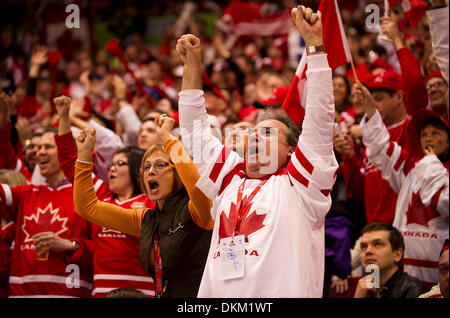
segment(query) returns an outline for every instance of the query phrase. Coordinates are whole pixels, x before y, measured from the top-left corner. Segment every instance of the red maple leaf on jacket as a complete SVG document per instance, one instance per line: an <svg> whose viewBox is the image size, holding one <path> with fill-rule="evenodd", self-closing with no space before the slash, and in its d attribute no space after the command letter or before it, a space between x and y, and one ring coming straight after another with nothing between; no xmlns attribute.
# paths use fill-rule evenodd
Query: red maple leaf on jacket
<svg viewBox="0 0 450 318"><path fill-rule="evenodd" d="M407 219L406 225L414 223L420 225L427 227L429 226L429 222L436 218L440 218L440 214L436 210L436 209L430 206L425 206L421 199L418 191L417 193L413 193L412 197L411 202L408 207L408 209L406 213Z"/></svg>
<svg viewBox="0 0 450 318"><path fill-rule="evenodd" d="M24 242L32 241L32 237L36 234L42 232L53 232L58 235L62 233L67 230L66 224L69 218L65 217L61 218L58 214L59 208L53 209L52 203L49 203L45 209L38 208L37 212L28 217L26 215L24 218L24 222L22 228L26 235Z"/></svg>
<svg viewBox="0 0 450 318"><path fill-rule="evenodd" d="M230 211L227 218L227 216L223 210L220 215L219 236L219 243L221 238L224 238L233 236L233 229L235 236L240 235L245 235L245 241L248 242L248 236L253 233L257 231L265 226L263 222L267 214L258 215L256 212L249 214L252 203L246 195L242 200L241 203L240 219L237 219L238 209L235 203L231 203Z"/></svg>

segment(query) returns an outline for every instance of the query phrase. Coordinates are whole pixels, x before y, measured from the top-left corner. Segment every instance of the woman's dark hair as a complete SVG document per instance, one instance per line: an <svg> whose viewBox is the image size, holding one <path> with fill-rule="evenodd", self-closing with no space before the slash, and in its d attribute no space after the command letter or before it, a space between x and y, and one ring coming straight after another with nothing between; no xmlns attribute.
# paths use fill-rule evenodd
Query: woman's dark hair
<svg viewBox="0 0 450 318"><path fill-rule="evenodd" d="M336 109L339 113L351 106L351 101L350 103L349 97L351 92L351 88L350 83L346 76L345 76L338 74L334 74L332 77L332 79L336 78L340 78L344 81L346 88L347 93L345 98L342 104L340 105L335 105Z"/></svg>
<svg viewBox="0 0 450 318"><path fill-rule="evenodd" d="M382 222L374 222L367 225L362 229L361 234L362 235L365 233L377 231L385 231L389 232L389 241L391 245L392 251L394 251L400 248L402 249L402 256L400 260L397 264L402 271L403 269L403 262L405 250L405 246L403 236L401 232L396 228L390 224Z"/></svg>
<svg viewBox="0 0 450 318"><path fill-rule="evenodd" d="M105 117L97 113L95 113L91 116L93 117L102 123L104 127L105 127L110 130L114 132L114 126L110 120L109 120Z"/></svg>
<svg viewBox="0 0 450 318"><path fill-rule="evenodd" d="M142 193L140 183L140 172L139 170L144 153L145 155L145 150L139 148L135 146L128 146L117 150L116 154L122 153L127 157L129 170L129 174L133 187L133 197L137 195Z"/></svg>

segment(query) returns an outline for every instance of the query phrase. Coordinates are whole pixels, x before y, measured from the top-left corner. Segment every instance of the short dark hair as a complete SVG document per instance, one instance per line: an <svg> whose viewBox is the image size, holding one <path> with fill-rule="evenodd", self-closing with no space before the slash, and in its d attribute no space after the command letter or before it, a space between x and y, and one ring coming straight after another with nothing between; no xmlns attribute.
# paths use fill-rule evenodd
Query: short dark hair
<svg viewBox="0 0 450 318"><path fill-rule="evenodd" d="M286 140L288 145L294 147L297 145L299 136L300 136L301 130L284 111L266 110L262 116L258 120L258 122L265 120L271 119L276 120L286 125L288 129L286 133Z"/></svg>
<svg viewBox="0 0 450 318"><path fill-rule="evenodd" d="M58 135L58 129L55 127L45 127L45 128L41 134L41 138L44 134L48 133L52 133L56 135Z"/></svg>
<svg viewBox="0 0 450 318"><path fill-rule="evenodd" d="M106 298L149 298L143 292L134 288L118 288L110 291L106 296Z"/></svg>
<svg viewBox="0 0 450 318"><path fill-rule="evenodd" d="M419 129L419 133L421 133L424 128L429 125L430 125L435 128L443 130L446 132L448 137L450 137L449 134L449 128L440 120L436 118L431 118L424 120L421 124Z"/></svg>
<svg viewBox="0 0 450 318"><path fill-rule="evenodd" d="M374 88L368 87L369 90L371 94L378 91L382 92L386 92L391 98L396 94L396 92L387 88Z"/></svg>
<svg viewBox="0 0 450 318"><path fill-rule="evenodd" d="M137 195L143 193L140 185L140 170L139 170L144 153L145 155L145 150L142 149L135 146L128 146L118 150L115 154L123 153L127 158L128 162L129 174L133 187L133 197Z"/></svg>
<svg viewBox="0 0 450 318"><path fill-rule="evenodd" d="M363 228L361 232L361 236L366 233L370 232L379 231L385 231L389 232L389 241L391 245L392 251L394 251L401 248L403 252L401 259L397 264L402 271L403 269L403 261L404 257L405 247L403 236L401 232L396 228L390 224L382 222L374 222L367 225Z"/></svg>

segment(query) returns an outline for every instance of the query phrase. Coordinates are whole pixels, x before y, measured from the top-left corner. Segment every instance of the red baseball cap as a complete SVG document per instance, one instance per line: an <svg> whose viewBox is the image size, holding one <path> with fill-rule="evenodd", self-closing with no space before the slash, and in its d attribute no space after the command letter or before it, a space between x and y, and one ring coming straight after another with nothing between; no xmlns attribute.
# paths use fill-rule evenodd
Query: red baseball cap
<svg viewBox="0 0 450 318"><path fill-rule="evenodd" d="M404 91L404 82L402 77L400 74L390 71L387 71L380 73L373 77L366 78L363 82L369 89L387 89L394 92L400 90Z"/></svg>
<svg viewBox="0 0 450 318"><path fill-rule="evenodd" d="M411 120L411 122L419 137L420 135L420 130L424 122L428 121L428 120L432 119L440 121L443 125L447 127L447 129L449 128L449 124L448 119L441 116L437 114L437 113L430 109L421 109L417 111L416 111L413 116Z"/></svg>
<svg viewBox="0 0 450 318"><path fill-rule="evenodd" d="M238 113L237 115L239 120L242 121L244 120L254 112L258 112L259 110L253 106L251 105L249 106L243 107Z"/></svg>
<svg viewBox="0 0 450 318"><path fill-rule="evenodd" d="M428 75L425 80L426 85L427 84L429 80L436 77L444 79L443 78L443 76L440 70L435 70L437 71L434 71L429 74Z"/></svg>
<svg viewBox="0 0 450 318"><path fill-rule="evenodd" d="M280 86L276 88L275 89L267 100L256 101L252 104L257 108L259 108L263 109L269 106L280 106L282 105L284 100L287 95L289 88L289 86Z"/></svg>

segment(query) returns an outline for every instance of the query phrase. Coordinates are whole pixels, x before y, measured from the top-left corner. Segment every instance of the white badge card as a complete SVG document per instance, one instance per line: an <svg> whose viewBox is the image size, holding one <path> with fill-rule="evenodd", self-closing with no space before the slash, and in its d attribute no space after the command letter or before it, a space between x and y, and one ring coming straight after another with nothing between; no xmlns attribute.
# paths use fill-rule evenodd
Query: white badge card
<svg viewBox="0 0 450 318"><path fill-rule="evenodd" d="M220 243L221 257L220 256L221 263L220 267L221 271L221 279L225 280L243 277L244 273L245 251L245 235L239 235L234 237L222 238Z"/></svg>

